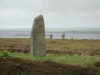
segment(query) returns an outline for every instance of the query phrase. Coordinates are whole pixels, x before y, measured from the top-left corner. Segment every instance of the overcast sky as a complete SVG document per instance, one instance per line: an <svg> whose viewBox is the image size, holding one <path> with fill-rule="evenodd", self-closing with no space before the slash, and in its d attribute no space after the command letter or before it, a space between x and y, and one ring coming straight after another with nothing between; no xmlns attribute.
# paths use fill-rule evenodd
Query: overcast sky
<svg viewBox="0 0 100 75"><path fill-rule="evenodd" d="M33 21L35 17L41 14L44 16L45 26L47 28L75 28L79 27L94 28L100 28L100 0L0 0L0 28L31 28L32 26Z"/></svg>

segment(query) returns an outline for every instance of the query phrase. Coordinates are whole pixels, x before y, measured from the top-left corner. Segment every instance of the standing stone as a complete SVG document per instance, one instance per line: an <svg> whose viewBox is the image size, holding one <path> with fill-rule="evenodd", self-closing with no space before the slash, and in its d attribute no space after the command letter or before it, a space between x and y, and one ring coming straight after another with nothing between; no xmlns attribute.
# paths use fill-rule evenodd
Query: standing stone
<svg viewBox="0 0 100 75"><path fill-rule="evenodd" d="M34 56L45 56L46 54L46 50L45 37L45 32L44 19L42 15L37 16L34 20L32 29L31 34L31 54Z"/></svg>
<svg viewBox="0 0 100 75"><path fill-rule="evenodd" d="M62 34L62 39L65 39L65 34Z"/></svg>
<svg viewBox="0 0 100 75"><path fill-rule="evenodd" d="M53 35L51 33L50 35L50 39L52 39Z"/></svg>

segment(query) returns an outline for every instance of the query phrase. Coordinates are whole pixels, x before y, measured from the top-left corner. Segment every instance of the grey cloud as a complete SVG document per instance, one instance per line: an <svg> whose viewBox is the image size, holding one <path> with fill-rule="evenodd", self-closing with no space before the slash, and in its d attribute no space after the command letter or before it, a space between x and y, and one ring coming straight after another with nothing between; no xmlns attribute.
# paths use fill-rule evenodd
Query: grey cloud
<svg viewBox="0 0 100 75"><path fill-rule="evenodd" d="M100 10L100 0L43 0L40 7L39 6L39 10L46 11L89 11ZM43 9L40 9L41 8Z"/></svg>
<svg viewBox="0 0 100 75"><path fill-rule="evenodd" d="M100 0L0 0L0 26L3 27L31 27L32 25L33 20L37 15L42 14L44 15L45 23L47 28L51 27L52 29L52 27L57 28L55 27L61 28L61 27L65 28L70 27L100 27L100 21L99 23L100 19Z"/></svg>
<svg viewBox="0 0 100 75"><path fill-rule="evenodd" d="M10 8L21 9L30 11L34 10L32 11L87 11L91 10L89 11L94 10L100 10L100 0L0 0L0 8L2 9L6 8L4 9Z"/></svg>

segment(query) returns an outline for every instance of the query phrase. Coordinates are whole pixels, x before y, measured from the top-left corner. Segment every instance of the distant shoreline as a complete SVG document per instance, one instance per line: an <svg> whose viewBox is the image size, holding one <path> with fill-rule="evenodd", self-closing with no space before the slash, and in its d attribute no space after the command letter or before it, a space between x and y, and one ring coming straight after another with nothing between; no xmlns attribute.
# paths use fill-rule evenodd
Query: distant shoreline
<svg viewBox="0 0 100 75"><path fill-rule="evenodd" d="M100 39L100 32L98 31L72 31L62 32L58 31L60 32L47 32L45 33L46 37L46 38L50 38L51 33L53 35L53 39L62 39L62 34L66 33L65 34L65 39ZM1 31L0 29L0 38L30 38L30 31ZM48 36L47 37L47 35L48 35Z"/></svg>

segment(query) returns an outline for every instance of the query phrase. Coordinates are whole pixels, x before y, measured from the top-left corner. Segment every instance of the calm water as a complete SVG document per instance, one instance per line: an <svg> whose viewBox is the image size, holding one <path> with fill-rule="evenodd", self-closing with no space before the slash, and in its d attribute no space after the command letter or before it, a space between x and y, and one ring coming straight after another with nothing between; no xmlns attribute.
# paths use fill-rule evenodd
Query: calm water
<svg viewBox="0 0 100 75"><path fill-rule="evenodd" d="M28 31L0 31L0 38L30 38L30 32ZM65 38L68 39L74 38L75 39L100 39L100 34L85 34L71 33L65 33ZM63 38L61 37L63 33L57 32L46 32L46 37L47 38L49 38L49 36L47 36L48 35L53 34L53 38L55 39L59 39Z"/></svg>

